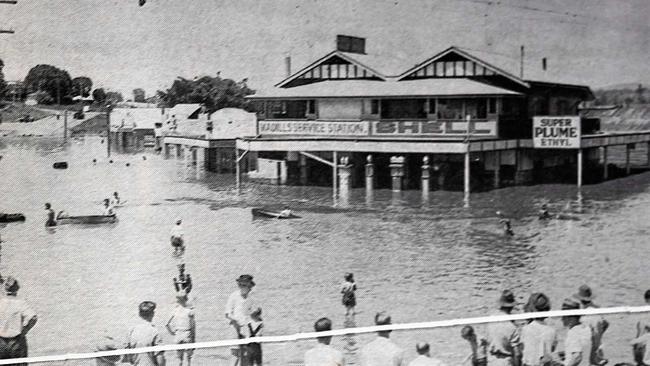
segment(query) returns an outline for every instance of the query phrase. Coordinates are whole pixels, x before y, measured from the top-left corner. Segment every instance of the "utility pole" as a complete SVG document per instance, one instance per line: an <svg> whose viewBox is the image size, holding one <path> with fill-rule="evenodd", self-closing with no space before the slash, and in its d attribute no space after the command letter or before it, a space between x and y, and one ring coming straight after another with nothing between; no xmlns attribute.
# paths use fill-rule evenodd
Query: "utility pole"
<svg viewBox="0 0 650 366"><path fill-rule="evenodd" d="M110 127L111 125L110 120L110 116L112 108L112 104L110 103L109 103L106 108L107 122L107 140L106 138L107 146L107 155L110 159L111 153L111 144Z"/></svg>

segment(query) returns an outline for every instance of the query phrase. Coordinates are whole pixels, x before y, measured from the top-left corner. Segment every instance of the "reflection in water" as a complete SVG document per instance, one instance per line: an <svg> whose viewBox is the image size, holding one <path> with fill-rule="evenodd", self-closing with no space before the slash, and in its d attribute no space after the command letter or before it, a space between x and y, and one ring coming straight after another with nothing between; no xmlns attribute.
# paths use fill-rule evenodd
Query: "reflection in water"
<svg viewBox="0 0 650 366"><path fill-rule="evenodd" d="M169 230L175 218L182 215L187 243L186 267L192 274L200 341L230 338L230 329L220 314L237 276L248 272L256 277L255 297L261 301L268 335L295 333L310 328L315 319L328 315L338 327L371 325L374 312L387 309L400 322L428 321L489 314L499 293L509 287L520 297L537 290L549 294L555 307L585 282L598 292L600 306L640 304L647 281L647 218L650 213L649 173L583 188L577 199L574 185L550 185L508 188L472 194L471 208L463 208L463 192L431 191L427 203L420 192L352 189L346 205L332 206L331 187L289 187L243 183L240 196L236 194L234 175L208 174L199 181L194 173L187 176L184 162L166 161L157 156L114 155L115 164L107 163L105 145L91 139L61 147L59 142L3 139L0 143L1 212L24 212L28 221L3 227L1 273L14 275L21 281L25 297L39 310L39 323L30 334L30 350L35 356L55 352L81 352L93 349L92 339L105 328L120 338L137 318L137 304L145 298L158 303L156 324L163 323L175 305L171 279L179 274L177 263L169 254ZM43 202L78 214L96 213L101 199L116 191L129 203L118 209L119 222L115 225L84 227L69 225L46 231ZM363 310L351 324L342 314L336 284L343 268L365 280L358 294L363 300ZM610 359L626 360L630 351L616 340L628 339L635 320L612 316L606 351ZM444 330L429 333L441 360L459 360L458 350L467 348L454 329L452 337ZM295 345L265 348L265 358L271 365L299 359L312 342L300 342ZM280 209L287 204L303 218L294 220L251 220L250 207ZM354 361L358 349L372 338L371 334L334 338L333 345ZM416 334L396 331L395 340L413 359ZM495 213L498 209L511 218L515 237L503 237ZM549 211L568 219L538 221L539 204L547 202ZM209 360L227 356L227 350L197 352L197 359ZM52 170L53 161L69 161L69 170Z"/></svg>

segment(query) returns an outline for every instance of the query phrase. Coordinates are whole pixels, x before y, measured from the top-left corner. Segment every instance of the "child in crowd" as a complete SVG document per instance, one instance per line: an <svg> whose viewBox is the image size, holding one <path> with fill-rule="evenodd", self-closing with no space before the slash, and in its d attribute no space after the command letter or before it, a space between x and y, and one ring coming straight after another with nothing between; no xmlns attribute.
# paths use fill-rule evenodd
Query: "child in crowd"
<svg viewBox="0 0 650 366"><path fill-rule="evenodd" d="M249 333L249 337L263 336L263 321L261 317L262 313L262 309L258 307L251 314L251 319L247 325ZM248 364L253 366L262 365L262 349L260 343L250 343L248 346L248 356L249 362Z"/></svg>

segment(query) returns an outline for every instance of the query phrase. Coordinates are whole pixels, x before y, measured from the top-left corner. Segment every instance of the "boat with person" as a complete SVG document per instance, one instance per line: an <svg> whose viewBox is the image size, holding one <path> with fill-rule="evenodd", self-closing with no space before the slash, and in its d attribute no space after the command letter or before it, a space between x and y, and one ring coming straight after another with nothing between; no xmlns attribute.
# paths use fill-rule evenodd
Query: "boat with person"
<svg viewBox="0 0 650 366"><path fill-rule="evenodd" d="M56 221L58 225L67 224L109 224L114 223L118 220L116 215L89 215L71 216L61 211L57 216Z"/></svg>
<svg viewBox="0 0 650 366"><path fill-rule="evenodd" d="M296 215L291 212L287 214L281 211L275 211L267 210L263 208L252 208L251 210L253 218L264 218L287 219L295 219L301 217Z"/></svg>
<svg viewBox="0 0 650 366"><path fill-rule="evenodd" d="M23 214L19 213L0 213L0 223L5 223L14 222L25 221L25 217Z"/></svg>

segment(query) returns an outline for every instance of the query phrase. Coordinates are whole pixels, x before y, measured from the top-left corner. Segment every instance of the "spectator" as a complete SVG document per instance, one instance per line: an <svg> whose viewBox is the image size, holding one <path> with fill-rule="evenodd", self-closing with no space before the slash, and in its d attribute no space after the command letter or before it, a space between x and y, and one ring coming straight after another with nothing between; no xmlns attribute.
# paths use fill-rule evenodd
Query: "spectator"
<svg viewBox="0 0 650 366"><path fill-rule="evenodd" d="M318 337L317 339L318 345L306 352L304 358L304 366L342 366L345 364L343 354L339 351L330 346L332 336L328 336L324 337ZM315 332L330 331L332 328L332 323L330 319L326 318L319 318L314 325Z"/></svg>
<svg viewBox="0 0 650 366"><path fill-rule="evenodd" d="M418 342L416 345L416 350L419 356L409 363L409 366L444 366L444 364L439 360L430 357L430 347L428 343L422 342Z"/></svg>
<svg viewBox="0 0 650 366"><path fill-rule="evenodd" d="M636 338L632 342L634 359L637 365L650 365L650 348L648 348L648 339L650 339L646 335L650 333L650 321L646 315L643 319L637 322L636 331ZM650 288L644 293L644 299L646 304L650 306Z"/></svg>
<svg viewBox="0 0 650 366"><path fill-rule="evenodd" d="M592 335L591 328L587 325L581 323L579 314L574 316L566 316L562 317L562 321L565 327L569 328L565 341L565 366L590 366L590 356L592 348ZM572 298L566 298L562 305L562 310L574 310L580 308L580 303L576 300Z"/></svg>
<svg viewBox="0 0 650 366"><path fill-rule="evenodd" d="M118 344L114 338L106 332L105 333L98 342L95 350L99 352L104 351L111 351L119 349ZM115 366L119 362L121 357L118 355L114 356L105 356L96 358L96 366Z"/></svg>
<svg viewBox="0 0 650 366"><path fill-rule="evenodd" d="M545 318L537 318L522 327L521 332L522 362L524 366L547 366L551 364L552 359L552 355L557 345L557 336L554 328L546 324ZM536 312L544 312L552 310L549 298L544 293L533 293L528 303L530 307L527 311Z"/></svg>
<svg viewBox="0 0 650 366"><path fill-rule="evenodd" d="M361 366L404 366L404 351L389 339L391 331L387 330L385 331L379 331L376 339L365 346L361 349L360 358L360 362ZM387 314L383 312L378 312L375 317L375 324L379 326L391 324L391 317Z"/></svg>
<svg viewBox="0 0 650 366"><path fill-rule="evenodd" d="M589 357L592 365L602 365L608 362L604 357L601 347L603 334L609 328L609 324L601 315L589 315L582 317L582 323L589 326L592 331L592 350ZM598 308L598 306L593 303L593 294L591 288L587 285L581 285L574 297L579 300L581 307L585 309L592 308Z"/></svg>
<svg viewBox="0 0 650 366"><path fill-rule="evenodd" d="M0 359L20 358L28 356L28 352L26 335L33 327L37 321L37 316L33 309L23 300L16 296L20 288L18 281L10 275L5 281L4 286L6 296L0 298Z"/></svg>
<svg viewBox="0 0 650 366"><path fill-rule="evenodd" d="M236 279L238 287L229 297L226 304L225 313L226 318L235 331L236 338L246 338L242 330L248 323L254 308L251 292L256 283L253 280L253 276L247 274L243 274ZM244 360L246 347L236 346L230 350L236 357L235 363L239 359Z"/></svg>
<svg viewBox="0 0 650 366"><path fill-rule="evenodd" d="M174 336L174 342L177 344L185 344L194 343L196 338L196 328L194 311L188 304L188 295L183 291L176 293L177 304L166 325L167 330ZM187 362L187 366L191 366L191 360L193 353L193 349L187 349L183 350L178 350L177 355L179 359L179 365L182 366L184 357L186 355Z"/></svg>
<svg viewBox="0 0 650 366"><path fill-rule="evenodd" d="M126 348L132 349L137 348L155 346L161 345L163 342L162 338L157 329L152 323L155 313L156 303L149 301L144 301L139 306L139 311L140 321L133 327L128 336ZM163 350L158 352L138 353L139 354L125 355L124 361L139 366L165 366L165 359Z"/></svg>
<svg viewBox="0 0 650 366"><path fill-rule="evenodd" d="M513 322L507 321L505 322L489 323L487 326L487 338L489 355L488 356L488 364L492 366L519 366L519 338L517 328ZM509 290L504 290L499 300L500 315L509 315L516 304L514 294Z"/></svg>
<svg viewBox="0 0 650 366"><path fill-rule="evenodd" d="M249 337L256 337L263 336L263 332L264 326L262 318L262 309L259 307L251 313L251 318L247 325L248 329L248 333ZM260 343L250 343L248 346L248 353L249 365L258 366L262 366L262 349Z"/></svg>

